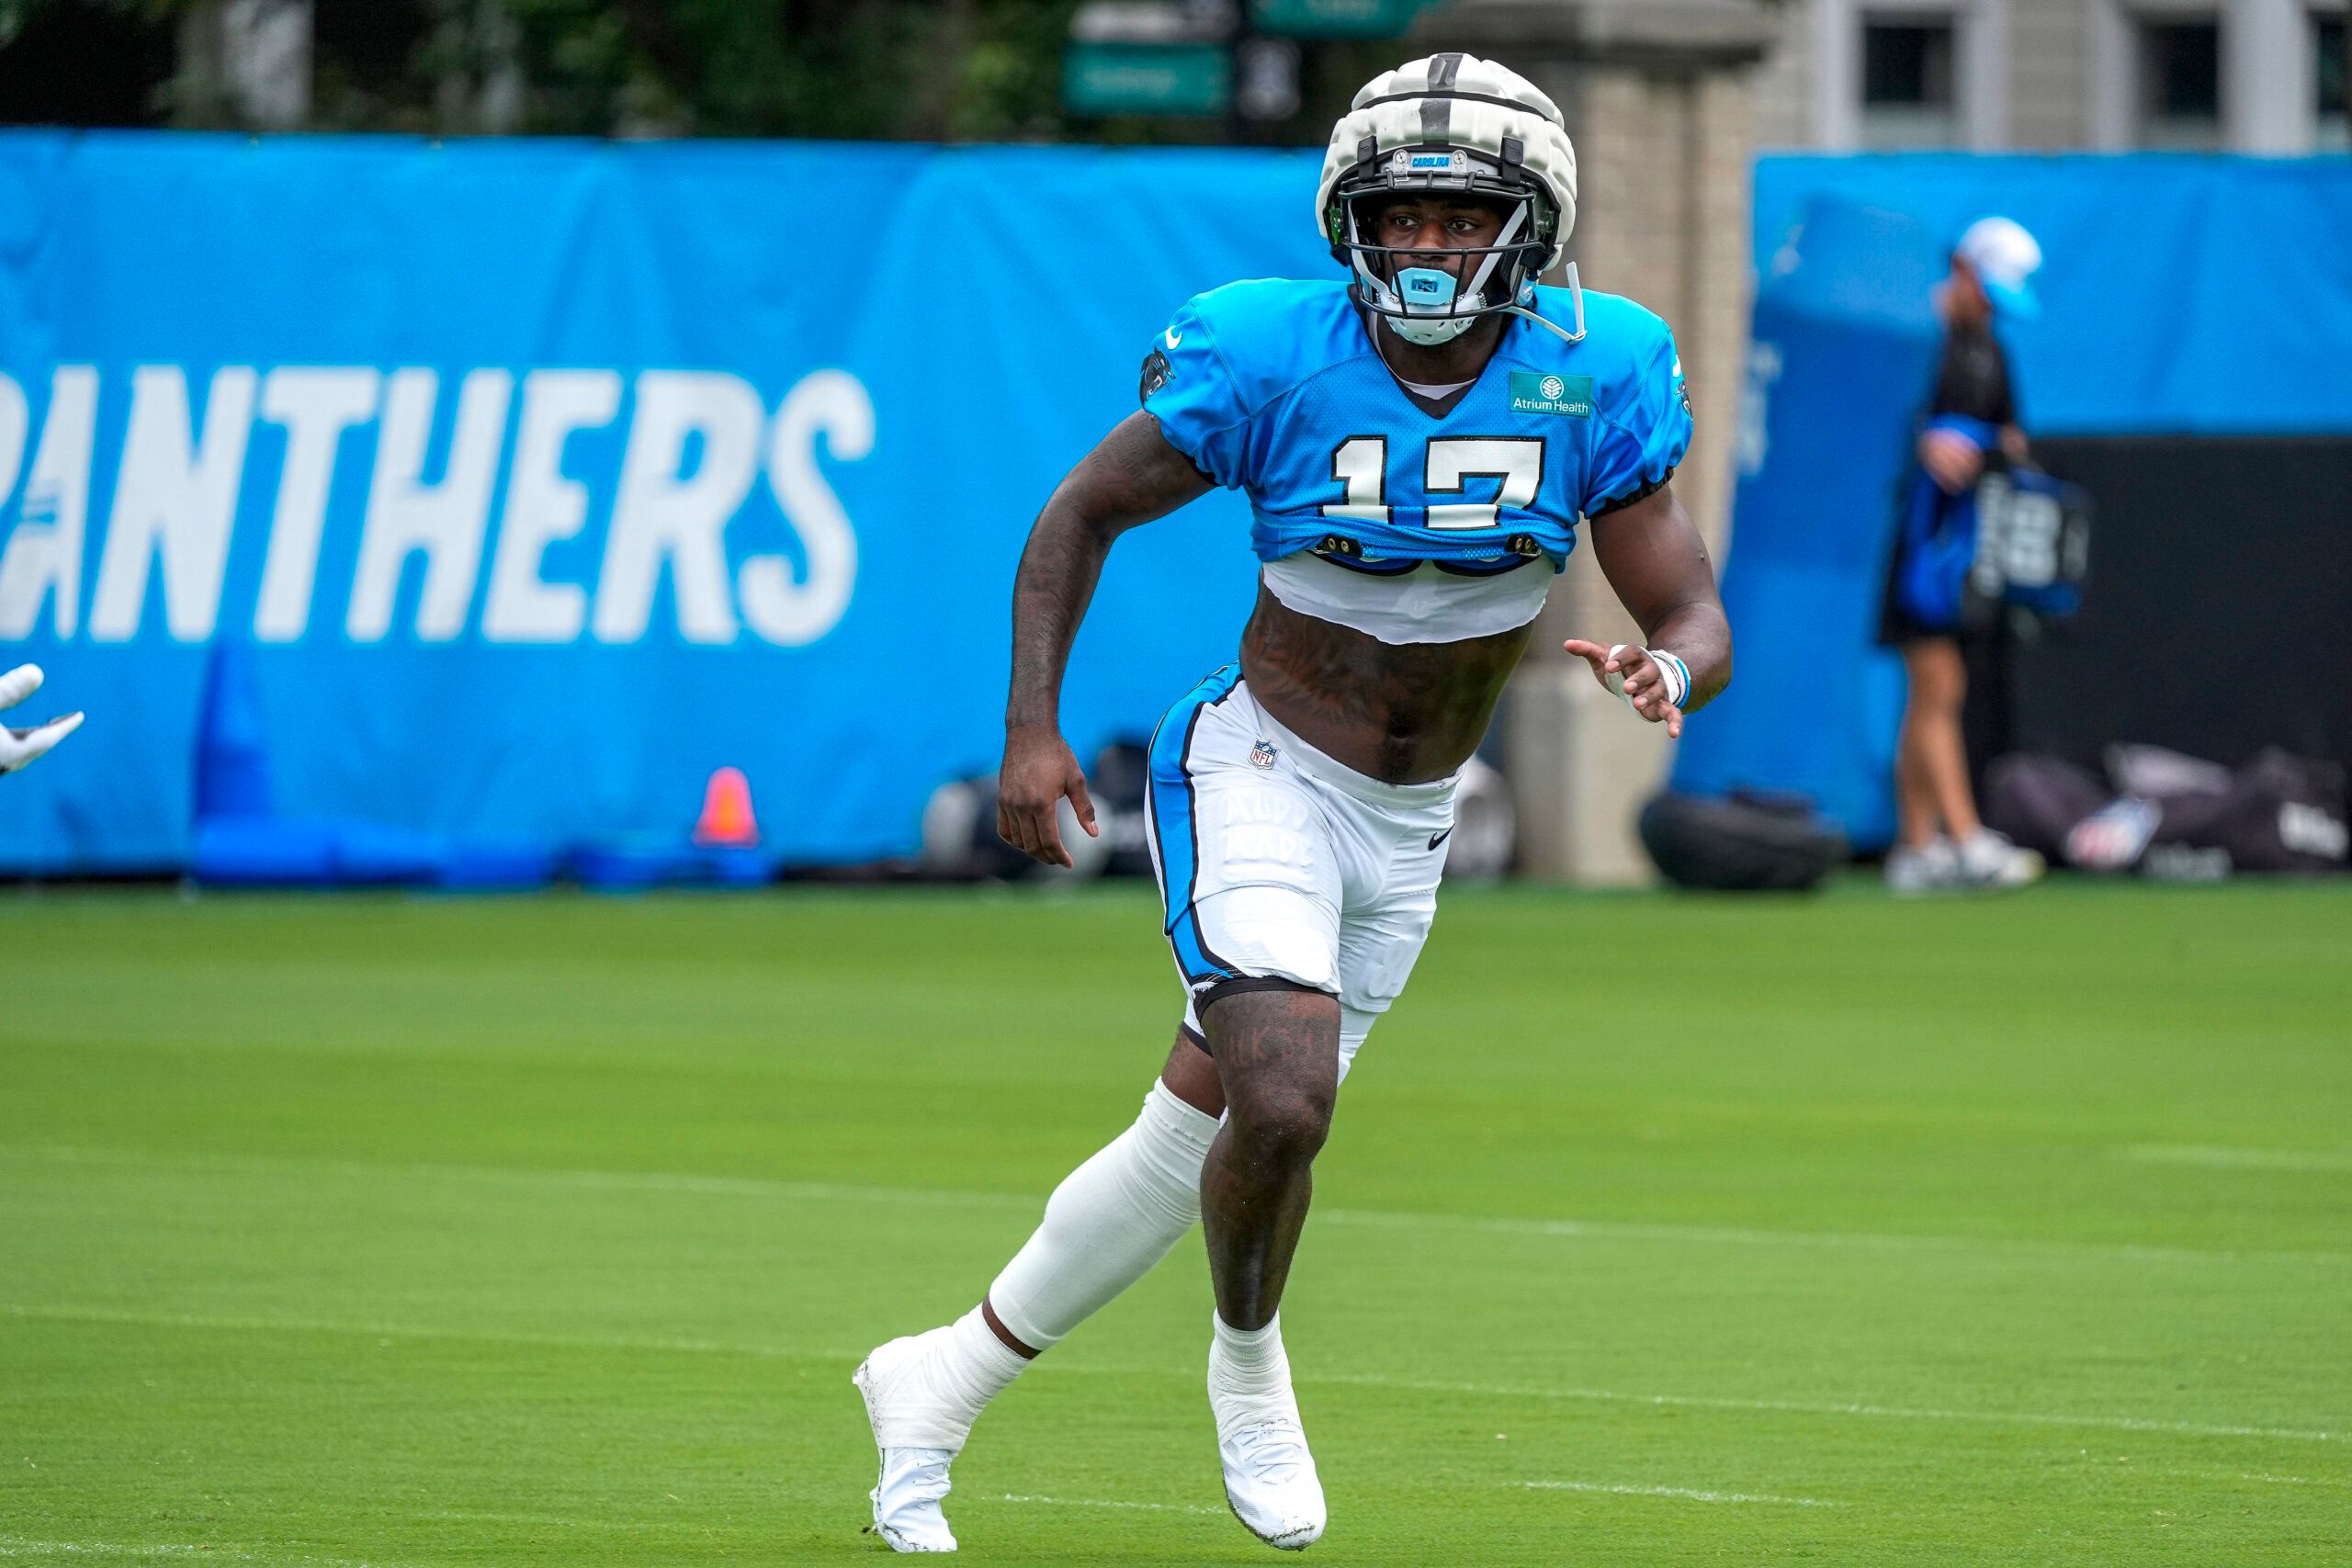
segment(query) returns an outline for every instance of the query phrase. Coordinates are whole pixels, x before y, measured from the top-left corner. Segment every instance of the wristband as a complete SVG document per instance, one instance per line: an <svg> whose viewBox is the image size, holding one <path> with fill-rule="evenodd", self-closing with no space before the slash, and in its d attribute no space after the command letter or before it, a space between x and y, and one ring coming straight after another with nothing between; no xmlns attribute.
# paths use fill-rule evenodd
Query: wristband
<svg viewBox="0 0 2352 1568"><path fill-rule="evenodd" d="M1667 701L1678 709L1682 707L1690 691L1691 680L1687 665L1678 655L1661 649L1651 649L1646 650L1660 668L1665 677Z"/></svg>
<svg viewBox="0 0 2352 1568"><path fill-rule="evenodd" d="M1643 651L1650 657L1661 671L1667 703L1679 709L1690 694L1691 681L1688 667L1679 656L1664 649L1644 648ZM1612 693L1631 702L1626 695L1623 676L1620 671L1603 675L1604 682ZM1609 657L1615 660L1629 645L1621 644L1611 647Z"/></svg>

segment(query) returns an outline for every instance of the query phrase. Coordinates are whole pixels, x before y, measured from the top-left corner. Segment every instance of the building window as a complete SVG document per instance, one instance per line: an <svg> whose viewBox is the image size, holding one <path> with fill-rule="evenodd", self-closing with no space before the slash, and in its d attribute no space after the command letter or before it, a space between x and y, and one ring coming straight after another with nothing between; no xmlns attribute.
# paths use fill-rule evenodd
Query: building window
<svg viewBox="0 0 2352 1568"><path fill-rule="evenodd" d="M2352 118L2347 118L2347 73L2352 62L2347 61L2347 23L2344 17L2317 18L2315 61L2317 111L2316 143L2323 150L2352 151Z"/></svg>
<svg viewBox="0 0 2352 1568"><path fill-rule="evenodd" d="M2220 42L2218 23L2211 22L2146 22L2139 28L2139 69L2140 141L2153 148L2199 150L2216 148L2220 142Z"/></svg>
<svg viewBox="0 0 2352 1568"><path fill-rule="evenodd" d="M1863 28L1861 136L1864 146L1876 149L1951 147L1957 142L1954 81L1954 28L1951 20L1905 16L1900 19L1866 18Z"/></svg>

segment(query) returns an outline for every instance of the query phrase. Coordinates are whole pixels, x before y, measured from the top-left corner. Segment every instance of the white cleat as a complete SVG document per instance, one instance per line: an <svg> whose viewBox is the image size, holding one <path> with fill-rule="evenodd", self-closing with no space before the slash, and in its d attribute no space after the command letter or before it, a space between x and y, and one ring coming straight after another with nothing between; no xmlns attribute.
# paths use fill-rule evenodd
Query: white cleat
<svg viewBox="0 0 2352 1568"><path fill-rule="evenodd" d="M1889 890L1897 897L1913 897L1958 889L1963 883L1959 857L1951 841L1939 835L1921 846L1897 844L1889 850L1884 864L1884 878Z"/></svg>
<svg viewBox="0 0 2352 1568"><path fill-rule="evenodd" d="M949 1465L954 1456L944 1450L895 1449L882 1450L880 1480L871 1493L875 1532L899 1552L954 1552L958 1545L944 1519L940 1504L950 1490Z"/></svg>
<svg viewBox="0 0 2352 1568"><path fill-rule="evenodd" d="M2027 886L2042 877L2047 866L2041 853L2017 845L1995 829L1980 827L1974 834L1956 846L1955 853L1962 882L1969 886L1986 888L2012 888Z"/></svg>
<svg viewBox="0 0 2352 1568"><path fill-rule="evenodd" d="M1300 1551L1318 1540L1325 1529L1328 1516L1322 1488L1295 1411L1288 1417L1241 1427L1219 1441L1227 1504L1238 1519L1259 1539L1279 1550Z"/></svg>
<svg viewBox="0 0 2352 1568"><path fill-rule="evenodd" d="M1287 1359L1280 1360L1271 1386L1250 1394L1238 1391L1249 1382L1233 1375L1222 1337L1211 1342L1208 1389L1217 1428L1226 1494L1229 1507L1247 1529L1269 1545L1286 1551L1303 1550L1322 1536L1328 1518L1326 1502L1287 1375ZM1272 1353L1282 1356L1278 1338Z"/></svg>
<svg viewBox="0 0 2352 1568"><path fill-rule="evenodd" d="M943 1327L926 1335L898 1338L872 1352L852 1379L863 1396L880 1458L880 1477L869 1495L873 1507L873 1529L895 1551L901 1552L953 1552L958 1545L944 1517L942 1503L950 1491L949 1469L955 1450L892 1443L892 1427L923 1419L922 1378L908 1376L932 1347L926 1342L951 1331Z"/></svg>

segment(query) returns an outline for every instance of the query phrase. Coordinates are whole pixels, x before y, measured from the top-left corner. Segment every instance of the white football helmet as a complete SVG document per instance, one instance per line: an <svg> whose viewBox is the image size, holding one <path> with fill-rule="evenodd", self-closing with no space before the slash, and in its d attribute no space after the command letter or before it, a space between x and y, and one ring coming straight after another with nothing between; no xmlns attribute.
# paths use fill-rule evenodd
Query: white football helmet
<svg viewBox="0 0 2352 1568"><path fill-rule="evenodd" d="M1573 343L1583 336L1580 292L1576 300L1577 330L1570 333L1527 309L1537 277L1560 263L1576 215L1575 153L1557 106L1530 82L1499 64L1463 53L1438 53L1384 73L1364 85L1332 131L1318 187L1317 216L1335 258L1352 269L1359 301L1408 341L1427 344L1450 341L1488 312L1503 311L1535 319ZM1369 241L1358 214L1363 204L1403 192L1460 192L1504 202L1505 222L1495 245L1447 254L1465 258L1466 276L1409 265L1416 253Z"/></svg>

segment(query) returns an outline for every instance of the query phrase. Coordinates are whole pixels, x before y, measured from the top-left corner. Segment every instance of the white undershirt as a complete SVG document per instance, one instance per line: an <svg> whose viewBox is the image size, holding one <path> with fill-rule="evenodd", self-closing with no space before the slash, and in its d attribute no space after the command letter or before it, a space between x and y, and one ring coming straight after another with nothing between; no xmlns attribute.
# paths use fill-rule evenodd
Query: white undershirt
<svg viewBox="0 0 2352 1568"><path fill-rule="evenodd" d="M1476 378L1451 384L1424 384L1407 381L1399 378L1399 385L1428 401L1441 401L1472 385Z"/></svg>
<svg viewBox="0 0 2352 1568"><path fill-rule="evenodd" d="M1406 573L1381 575L1352 570L1303 551L1264 564L1261 578L1268 590L1288 608L1318 619L1351 627L1388 644L1442 643L1494 635L1524 626L1540 612L1555 575L1548 559L1537 558L1506 573L1475 576L1443 571L1429 561Z"/></svg>

